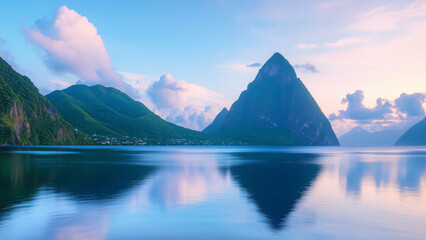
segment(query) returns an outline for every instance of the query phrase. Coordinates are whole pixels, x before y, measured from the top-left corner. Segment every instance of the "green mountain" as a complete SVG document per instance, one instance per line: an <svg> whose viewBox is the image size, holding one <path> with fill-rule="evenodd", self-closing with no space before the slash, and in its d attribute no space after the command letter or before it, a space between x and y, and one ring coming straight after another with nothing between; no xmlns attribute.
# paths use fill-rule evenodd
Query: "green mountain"
<svg viewBox="0 0 426 240"><path fill-rule="evenodd" d="M158 143L163 143L171 139L183 139L195 141L202 140L204 136L199 132L187 129L168 122L164 120L152 112L142 103L134 100L122 92L112 87L105 87L101 85L90 86L82 85L74 85L61 91L57 90L45 96L58 110L64 118L76 128L85 133L90 134L95 134L107 136L122 136L137 137L149 139Z"/></svg>
<svg viewBox="0 0 426 240"><path fill-rule="evenodd" d="M402 146L426 146L426 116L425 118L416 124L408 130L399 138L395 144L395 145Z"/></svg>
<svg viewBox="0 0 426 240"><path fill-rule="evenodd" d="M221 127L216 131L212 135L225 136L240 140L248 144L257 145L340 145L329 122L309 92L297 76L293 68L287 60L280 53L275 53L263 66L259 71L254 81L249 84L247 90L243 91L237 101L233 103Z"/></svg>
<svg viewBox="0 0 426 240"><path fill-rule="evenodd" d="M7 62L0 58L0 144L5 145L58 145L67 144L71 145L80 144L88 144L92 141L83 134L78 132L68 123L63 120L54 107L45 97L41 95L30 79L17 73Z"/></svg>

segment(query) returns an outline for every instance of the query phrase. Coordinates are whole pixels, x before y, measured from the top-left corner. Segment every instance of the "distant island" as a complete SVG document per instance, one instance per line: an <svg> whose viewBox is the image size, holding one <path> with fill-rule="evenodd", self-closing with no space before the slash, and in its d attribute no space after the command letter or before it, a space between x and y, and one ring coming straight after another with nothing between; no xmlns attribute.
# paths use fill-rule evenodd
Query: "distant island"
<svg viewBox="0 0 426 240"><path fill-rule="evenodd" d="M134 100L124 93L114 88L100 85L89 86L77 84L63 90L54 91L44 97L28 78L17 73L7 62L0 58L0 96L2 104L0 110L0 145L83 145L88 144L111 145L293 145L316 146L338 146L339 142L329 122L312 96L296 74L291 64L280 53L275 53L262 67L254 80L233 104L229 110L225 108L219 113L211 124L201 132L181 127L166 121L152 112L142 103ZM418 133L425 123L418 123L421 125L403 135L397 145L412 144L408 139L412 136L419 138Z"/></svg>
<svg viewBox="0 0 426 240"><path fill-rule="evenodd" d="M373 132L370 132L361 127L357 126L341 136L339 139L341 146L348 147L378 147L393 146L398 139L400 137L404 134L405 130L403 129L390 129Z"/></svg>

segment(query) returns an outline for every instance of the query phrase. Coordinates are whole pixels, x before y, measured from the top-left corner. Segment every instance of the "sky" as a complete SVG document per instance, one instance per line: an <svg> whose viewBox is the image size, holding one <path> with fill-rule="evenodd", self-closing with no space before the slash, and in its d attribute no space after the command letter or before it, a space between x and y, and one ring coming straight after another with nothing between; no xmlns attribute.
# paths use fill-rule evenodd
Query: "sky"
<svg viewBox="0 0 426 240"><path fill-rule="evenodd" d="M276 52L280 52L294 66L298 76L306 86L330 121L338 137L357 125L373 132L390 128L407 128L424 117L426 105L426 0L402 1L325 0L321 1L224 1L88 1L70 0L10 1L0 0L0 56L10 63L17 71L29 77L43 94L59 89L63 89L79 81L89 85L98 84L115 87L142 103L165 119L179 125L198 130L205 128L223 107L229 108L239 95L255 77L262 64Z"/></svg>

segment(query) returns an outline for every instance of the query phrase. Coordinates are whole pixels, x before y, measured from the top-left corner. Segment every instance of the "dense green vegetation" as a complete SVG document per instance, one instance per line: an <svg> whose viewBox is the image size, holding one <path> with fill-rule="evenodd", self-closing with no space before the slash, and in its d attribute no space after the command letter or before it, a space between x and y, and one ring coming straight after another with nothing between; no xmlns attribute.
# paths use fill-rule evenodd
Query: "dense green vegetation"
<svg viewBox="0 0 426 240"><path fill-rule="evenodd" d="M0 58L0 144L29 145L46 145L69 144L88 144L92 142L87 136L74 130L70 124L64 121L50 102L43 96L39 92L30 79L17 73L7 62Z"/></svg>
<svg viewBox="0 0 426 240"><path fill-rule="evenodd" d="M149 110L146 106L139 102L134 100L127 95L117 89L100 85L91 86L81 85L75 85L61 91L54 91L45 97L52 102L64 118L76 128L85 133L116 137L123 136L139 137L151 140L151 143L166 143L171 139L184 139L191 141L186 143L198 144L201 141L208 140L202 133L181 127L164 120Z"/></svg>

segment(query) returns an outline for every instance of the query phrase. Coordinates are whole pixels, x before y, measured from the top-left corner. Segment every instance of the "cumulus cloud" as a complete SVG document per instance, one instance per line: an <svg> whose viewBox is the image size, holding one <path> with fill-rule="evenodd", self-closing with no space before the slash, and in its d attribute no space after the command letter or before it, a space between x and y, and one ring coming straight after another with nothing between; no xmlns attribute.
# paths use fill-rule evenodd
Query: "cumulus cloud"
<svg viewBox="0 0 426 240"><path fill-rule="evenodd" d="M182 126L193 129L198 130L204 129L214 118L221 109L229 103L223 100L223 96L200 86L182 81L174 80L170 74L164 74L159 80L155 82L148 88L147 93L155 107L154 111L167 120Z"/></svg>
<svg viewBox="0 0 426 240"><path fill-rule="evenodd" d="M261 67L263 65L260 63L251 63L253 64L249 64L245 66L250 68L252 67L255 68Z"/></svg>
<svg viewBox="0 0 426 240"><path fill-rule="evenodd" d="M336 114L332 114L328 117L332 122L333 127L339 135L344 133L356 126L360 126L373 132L377 131L393 129L407 129L422 119L425 115L425 110L423 106L426 102L426 93L416 93L410 94L402 93L399 97L395 99L394 104L391 104L391 101L385 100L378 98L375 108L369 108L363 105L364 94L360 89L351 94L347 94L345 98L342 101L343 104L348 104L345 110L341 110Z"/></svg>
<svg viewBox="0 0 426 240"><path fill-rule="evenodd" d="M35 26L24 31L30 42L44 50L46 67L57 73L70 73L78 77L85 83L89 85L97 84L101 84L117 88L134 97L138 96L137 91L124 81L122 76L115 71L102 39L98 33L96 28L86 17L82 16L75 11L63 6L56 10L51 20L40 20L35 23Z"/></svg>
<svg viewBox="0 0 426 240"><path fill-rule="evenodd" d="M407 116L421 116L425 115L425 111L423 107L423 105L426 101L426 94L424 93L417 93L409 94L403 93L396 99L395 100L395 106L398 112L403 114L407 114Z"/></svg>
<svg viewBox="0 0 426 240"><path fill-rule="evenodd" d="M372 108L366 107L363 103L364 98L364 94L362 90L357 90L351 94L347 94L345 98L342 99L342 104L347 104L347 108L344 110L340 110L338 114L334 114L334 113L329 116L330 120L345 119L357 120L365 123L374 120L390 118L390 114L393 113L392 109L392 105L389 101L379 98L376 101L376 106Z"/></svg>
<svg viewBox="0 0 426 240"><path fill-rule="evenodd" d="M309 63L305 63L307 64L302 64L294 65L295 68L298 69L302 70L303 72L312 73L318 73L318 72L317 68L313 65Z"/></svg>

